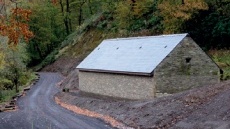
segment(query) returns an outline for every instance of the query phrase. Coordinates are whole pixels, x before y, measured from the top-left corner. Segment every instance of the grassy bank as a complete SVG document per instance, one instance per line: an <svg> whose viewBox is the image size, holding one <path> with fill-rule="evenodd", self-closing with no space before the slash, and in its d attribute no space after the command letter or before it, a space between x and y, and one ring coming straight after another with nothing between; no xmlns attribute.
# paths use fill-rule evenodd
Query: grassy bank
<svg viewBox="0 0 230 129"><path fill-rule="evenodd" d="M12 89L14 90L1 90L0 93L0 104L8 101L14 96L17 94L15 90L15 88ZM25 80L24 79L24 84L19 86L19 93L23 91L24 88L31 84L31 82L37 78L37 77L34 72L28 72L29 76L28 74L28 78L24 78Z"/></svg>
<svg viewBox="0 0 230 129"><path fill-rule="evenodd" d="M224 72L223 80L227 80L230 79L230 50L210 50L208 53L212 58Z"/></svg>

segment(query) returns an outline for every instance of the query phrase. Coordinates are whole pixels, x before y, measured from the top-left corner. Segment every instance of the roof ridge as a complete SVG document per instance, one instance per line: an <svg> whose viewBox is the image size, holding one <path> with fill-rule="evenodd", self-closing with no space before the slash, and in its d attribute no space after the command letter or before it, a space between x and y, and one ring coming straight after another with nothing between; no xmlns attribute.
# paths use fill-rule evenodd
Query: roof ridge
<svg viewBox="0 0 230 129"><path fill-rule="evenodd" d="M148 36L142 36L134 37L120 38L106 39L103 41L107 41L122 40L126 40L137 39L152 38L157 38L168 37L183 36L183 35L186 36L189 34L187 33L182 33L180 34L170 34L162 35Z"/></svg>

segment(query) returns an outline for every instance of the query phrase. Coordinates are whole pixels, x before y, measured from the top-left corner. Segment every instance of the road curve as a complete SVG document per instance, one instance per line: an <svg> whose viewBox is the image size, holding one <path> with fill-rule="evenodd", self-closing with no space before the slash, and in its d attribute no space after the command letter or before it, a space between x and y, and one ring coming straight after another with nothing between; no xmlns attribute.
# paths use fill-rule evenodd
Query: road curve
<svg viewBox="0 0 230 129"><path fill-rule="evenodd" d="M26 96L19 99L17 103L19 110L11 112L6 112L0 113L0 129L111 129L111 127L102 121L98 119L88 117L76 114L72 112L61 107L54 102L54 95L60 90L54 85L62 79L61 75L57 73L40 73L40 80L32 87L30 91L28 91Z"/></svg>

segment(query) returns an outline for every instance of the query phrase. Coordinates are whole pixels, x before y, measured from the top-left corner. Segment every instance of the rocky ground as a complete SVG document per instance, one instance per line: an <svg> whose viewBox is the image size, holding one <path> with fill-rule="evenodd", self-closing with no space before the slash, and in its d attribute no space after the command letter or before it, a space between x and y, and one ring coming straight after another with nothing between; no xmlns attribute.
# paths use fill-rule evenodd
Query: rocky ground
<svg viewBox="0 0 230 129"><path fill-rule="evenodd" d="M118 100L113 98L109 98L100 96L81 93L78 89L78 81L77 72L73 70L73 72L69 71L69 73L60 85L60 88L67 88L71 90L68 92L61 92L56 95L60 100L68 104L92 111L102 114L110 116L130 127L145 129L156 128L189 129L230 129L230 81L227 81L214 85L205 86L180 93L168 96L160 97L155 99L149 100L129 101L131 100ZM56 64L60 64L62 62L57 61ZM78 64L77 60L74 64ZM53 65L52 68L56 68ZM50 71L47 68L46 71Z"/></svg>

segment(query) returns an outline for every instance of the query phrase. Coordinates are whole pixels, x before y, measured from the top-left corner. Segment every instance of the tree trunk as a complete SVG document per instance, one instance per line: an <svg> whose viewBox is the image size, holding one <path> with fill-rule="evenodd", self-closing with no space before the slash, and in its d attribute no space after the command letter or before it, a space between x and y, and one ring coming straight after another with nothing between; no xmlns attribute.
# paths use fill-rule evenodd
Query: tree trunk
<svg viewBox="0 0 230 129"><path fill-rule="evenodd" d="M134 7L136 2L136 0L131 0L132 4L131 2L131 11L134 11Z"/></svg>
<svg viewBox="0 0 230 129"><path fill-rule="evenodd" d="M184 0L182 0L181 2L183 5L184 3L185 5Z"/></svg>
<svg viewBox="0 0 230 129"><path fill-rule="evenodd" d="M78 23L80 24L78 24L80 27L82 20L82 14L83 16L82 12L82 8L85 2L84 0L80 5L79 8L79 14Z"/></svg>
<svg viewBox="0 0 230 129"><path fill-rule="evenodd" d="M90 12L91 15L93 15L93 13L91 5L91 0L88 0L88 5Z"/></svg>
<svg viewBox="0 0 230 129"><path fill-rule="evenodd" d="M59 0L59 3L61 7L61 11L63 16L64 16L64 9L62 1L63 0Z"/></svg>
<svg viewBox="0 0 230 129"><path fill-rule="evenodd" d="M13 82L15 86L15 90L17 94L19 92L18 85L19 77L20 79L19 70L14 66L12 67L15 67L13 71L14 73L13 72L14 76ZM14 62L16 63L15 59Z"/></svg>
<svg viewBox="0 0 230 129"><path fill-rule="evenodd" d="M82 15L82 9L80 5L79 12L78 25L80 26L81 25Z"/></svg>
<svg viewBox="0 0 230 129"><path fill-rule="evenodd" d="M41 51L38 45L38 44L35 43L34 46L35 50L38 52L40 59L43 59L43 56Z"/></svg>
<svg viewBox="0 0 230 129"><path fill-rule="evenodd" d="M66 5L68 5L67 7L68 7L66 10L67 14L68 15L65 15L64 11L64 7L63 2L62 0L59 0L59 3L61 7L62 16L64 17L64 21L63 19L64 23L66 30L65 28L67 36L70 32L69 27L68 16L66 16L69 15L67 11L68 10L69 10L69 5L68 6L69 3L69 1L68 0L66 1ZM68 4L67 4L67 3L68 3Z"/></svg>
<svg viewBox="0 0 230 129"><path fill-rule="evenodd" d="M68 28L68 33L66 34L69 34L72 29L71 25L70 21L71 23L70 13L71 13L70 9L70 5L69 0L66 0L66 23L65 23Z"/></svg>
<svg viewBox="0 0 230 129"><path fill-rule="evenodd" d="M68 20L67 16L65 16L64 21L65 26L67 35L70 33Z"/></svg>
<svg viewBox="0 0 230 129"><path fill-rule="evenodd" d="M15 89L16 93L20 92L19 91L18 86L18 80L16 78L14 81Z"/></svg>
<svg viewBox="0 0 230 129"><path fill-rule="evenodd" d="M72 22L70 18L69 21L69 28L70 32L74 31L72 29Z"/></svg>

